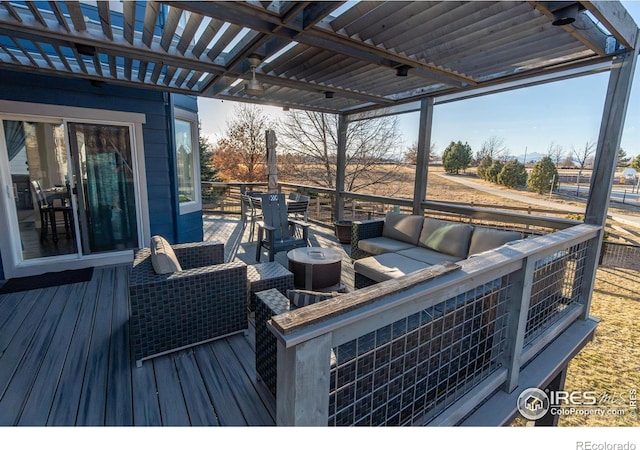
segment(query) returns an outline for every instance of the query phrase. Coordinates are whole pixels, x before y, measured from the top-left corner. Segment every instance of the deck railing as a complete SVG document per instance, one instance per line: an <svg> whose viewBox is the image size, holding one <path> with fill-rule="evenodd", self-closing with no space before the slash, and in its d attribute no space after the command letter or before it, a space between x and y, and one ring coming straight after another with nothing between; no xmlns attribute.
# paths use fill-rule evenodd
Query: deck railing
<svg viewBox="0 0 640 450"><path fill-rule="evenodd" d="M460 262L461 269L426 281L430 269L353 292L272 318L269 327L278 339L276 408L278 425L454 425L495 391L515 389L523 366L573 323L587 316L583 282L586 249L598 239L600 228L583 224L543 236L526 239Z"/></svg>
<svg viewBox="0 0 640 450"><path fill-rule="evenodd" d="M426 216L447 220L465 222L502 229L518 230L527 235L542 235L576 225L579 221L561 217L563 213L551 210L531 207L503 207L499 210L490 208L486 205L472 205L450 202L423 201L422 205ZM408 199L345 192L342 196L344 201L343 220L364 220L384 217L388 211L412 212L412 201ZM203 182L203 209L208 212L214 212L226 214L240 214L240 193L247 191L266 191L267 183L219 183ZM279 189L284 193L296 192L311 196L308 214L309 220L323 226L332 227L335 221L335 190L326 188L289 183L279 183ZM640 270L640 246L631 244L618 243L605 240L602 249L600 264L609 267ZM561 216L547 215L555 212ZM542 212L546 215L536 215Z"/></svg>
<svg viewBox="0 0 640 450"><path fill-rule="evenodd" d="M528 235L544 234L570 227L581 222L560 217L536 215L532 213L541 212L550 213L550 210L542 210L528 207L524 208L507 207L503 210L474 205L450 202L422 201L425 216L489 226L497 228L518 230ZM340 195L344 205L341 220L362 220L382 218L390 211L412 213L412 199L363 194L352 192L345 192ZM229 183L203 182L203 209L208 213L241 214L240 193L247 191L267 191L267 183ZM335 215L335 190L327 188L289 183L279 183L278 189L285 193L296 192L310 197L308 220L331 228L337 219Z"/></svg>

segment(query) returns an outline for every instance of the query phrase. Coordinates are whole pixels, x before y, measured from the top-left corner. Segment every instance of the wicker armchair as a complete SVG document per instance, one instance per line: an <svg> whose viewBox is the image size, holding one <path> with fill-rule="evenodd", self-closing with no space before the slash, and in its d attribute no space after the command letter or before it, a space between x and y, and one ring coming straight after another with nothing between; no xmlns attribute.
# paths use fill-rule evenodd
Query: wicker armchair
<svg viewBox="0 0 640 450"><path fill-rule="evenodd" d="M131 353L139 368L143 360L207 341L248 330L247 306L248 291L247 282L247 267L243 262L224 263L224 245L218 242L199 242L201 243L180 244L171 246L183 270L173 273L160 275L155 273L151 260L150 248L143 248L136 253L129 280Z"/></svg>

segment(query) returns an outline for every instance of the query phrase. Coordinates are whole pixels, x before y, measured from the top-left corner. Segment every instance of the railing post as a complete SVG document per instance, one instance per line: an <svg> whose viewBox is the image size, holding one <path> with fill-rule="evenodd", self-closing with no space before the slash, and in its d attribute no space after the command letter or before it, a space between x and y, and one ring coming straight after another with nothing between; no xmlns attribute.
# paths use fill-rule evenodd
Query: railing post
<svg viewBox="0 0 640 450"><path fill-rule="evenodd" d="M301 344L286 348L283 342L278 339L277 360L277 387L276 410L276 425L283 426L327 426L328 422L329 398L329 379L331 344L331 334L325 334Z"/></svg>
<svg viewBox="0 0 640 450"><path fill-rule="evenodd" d="M531 255L523 260L523 267L510 275L511 279L511 285L508 291L508 319L506 340L508 347L505 353L505 358L504 365L508 371L507 379L504 386L504 390L511 393L518 385L520 369L520 357L522 353L529 309L535 264Z"/></svg>
<svg viewBox="0 0 640 450"><path fill-rule="evenodd" d="M342 195L345 186L346 166L347 162L346 157L347 135L348 125L348 117L344 114L340 114L338 122L337 150L336 167L336 173L335 182L336 184L333 217L336 221L342 220L343 216L344 199Z"/></svg>

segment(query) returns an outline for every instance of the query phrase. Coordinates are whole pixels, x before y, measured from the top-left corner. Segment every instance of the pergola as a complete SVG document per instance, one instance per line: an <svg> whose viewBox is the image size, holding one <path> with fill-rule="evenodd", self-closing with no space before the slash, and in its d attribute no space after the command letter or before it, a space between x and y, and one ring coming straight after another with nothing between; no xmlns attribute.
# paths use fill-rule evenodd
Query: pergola
<svg viewBox="0 0 640 450"><path fill-rule="evenodd" d="M291 2L127 1L120 3L97 0L97 10L77 1L48 2L44 8L34 1L3 1L0 10L0 68L9 69L116 84L215 98L339 114L335 217L341 218L343 202L340 193L344 191L346 132L349 121L366 112L371 117L420 110L418 148L413 205L414 213L420 213L426 195L427 165L434 105L604 71L611 71L598 143L591 188L584 223L604 225L640 40L638 26L618 1L547 2L543 1L399 2Z"/></svg>
<svg viewBox="0 0 640 450"><path fill-rule="evenodd" d="M425 196L427 168L425 153L429 147L432 112L436 104L603 71L611 71L611 81L605 106L593 180L602 187L613 175L615 152L619 144L638 46L638 27L619 2L545 2L541 1L405 2L207 2L179 1L117 2L98 1L90 14L82 1L50 2L43 8L36 2L3 1L0 10L0 68L91 80L94 84L111 83L215 98L334 113L342 116L338 160L337 193L344 189L344 127L359 113L383 115L420 110L419 147L413 210L418 210ZM591 197L586 221L603 222L608 196Z"/></svg>

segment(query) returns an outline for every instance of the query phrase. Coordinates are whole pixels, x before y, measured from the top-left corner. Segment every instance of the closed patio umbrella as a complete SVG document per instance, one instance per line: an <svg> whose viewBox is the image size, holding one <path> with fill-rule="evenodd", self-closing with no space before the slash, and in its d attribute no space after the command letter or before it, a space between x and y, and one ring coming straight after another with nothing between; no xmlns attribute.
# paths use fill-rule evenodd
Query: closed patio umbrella
<svg viewBox="0 0 640 450"><path fill-rule="evenodd" d="M265 133L266 142L267 158L267 170L268 192L278 192L277 168L276 141L276 136L274 130L267 130Z"/></svg>

